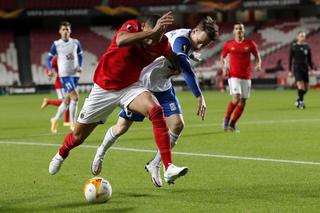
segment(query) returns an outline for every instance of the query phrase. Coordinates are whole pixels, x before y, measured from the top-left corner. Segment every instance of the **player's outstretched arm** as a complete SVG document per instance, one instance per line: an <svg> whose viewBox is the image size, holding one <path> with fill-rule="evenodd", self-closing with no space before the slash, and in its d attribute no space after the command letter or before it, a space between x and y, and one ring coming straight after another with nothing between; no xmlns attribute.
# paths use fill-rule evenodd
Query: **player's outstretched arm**
<svg viewBox="0 0 320 213"><path fill-rule="evenodd" d="M256 67L255 65L255 67L256 71L260 72L262 70L261 65L261 58L259 52L255 58Z"/></svg>
<svg viewBox="0 0 320 213"><path fill-rule="evenodd" d="M203 96L200 88L197 82L197 79L193 71L186 55L182 54L180 54L178 55L179 59L179 66L186 83L189 88L190 88L194 95L197 99L197 115L200 116L201 116L202 120L204 120L206 112L207 107Z"/></svg>
<svg viewBox="0 0 320 213"><path fill-rule="evenodd" d="M56 47L55 43L53 43L48 54L47 63L47 74L49 78L52 78L53 74L52 69L52 60L54 56L55 55L57 54Z"/></svg>
<svg viewBox="0 0 320 213"><path fill-rule="evenodd" d="M170 25L174 22L173 15L172 17L171 12L168 12L158 19L157 23L156 24L152 29L139 32L132 32L132 33L124 31L119 32L116 39L116 42L119 47L122 47L138 43L147 38L153 39L156 40L160 40L160 39L165 31L166 27Z"/></svg>
<svg viewBox="0 0 320 213"><path fill-rule="evenodd" d="M83 53L81 45L79 41L77 41L77 46L78 44L77 49L78 65L76 68L76 72L82 73L80 72L82 72L83 58Z"/></svg>

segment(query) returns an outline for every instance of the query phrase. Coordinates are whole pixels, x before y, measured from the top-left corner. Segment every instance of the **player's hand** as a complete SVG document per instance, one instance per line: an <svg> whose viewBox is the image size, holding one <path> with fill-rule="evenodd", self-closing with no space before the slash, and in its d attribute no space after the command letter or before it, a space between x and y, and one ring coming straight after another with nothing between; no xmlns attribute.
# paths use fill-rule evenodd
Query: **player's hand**
<svg viewBox="0 0 320 213"><path fill-rule="evenodd" d="M197 115L202 117L200 118L203 120L204 120L206 112L206 104L203 96L202 95L198 97L197 98L198 102L198 106Z"/></svg>
<svg viewBox="0 0 320 213"><path fill-rule="evenodd" d="M222 67L222 72L223 76L226 76L226 78L229 74L229 69L226 67Z"/></svg>
<svg viewBox="0 0 320 213"><path fill-rule="evenodd" d="M202 62L203 60L201 57L201 53L197 52L193 52L190 56L190 60L191 59L197 62Z"/></svg>
<svg viewBox="0 0 320 213"><path fill-rule="evenodd" d="M289 77L292 77L293 75L291 71L289 71L288 74Z"/></svg>
<svg viewBox="0 0 320 213"><path fill-rule="evenodd" d="M256 64L255 70L259 72L263 71L262 70L261 65L259 63L257 66Z"/></svg>
<svg viewBox="0 0 320 213"><path fill-rule="evenodd" d="M168 26L172 24L173 24L174 20L173 16L171 11L168 12L158 19L156 24L152 30L153 31L153 35L152 37L156 38L160 38L163 34Z"/></svg>

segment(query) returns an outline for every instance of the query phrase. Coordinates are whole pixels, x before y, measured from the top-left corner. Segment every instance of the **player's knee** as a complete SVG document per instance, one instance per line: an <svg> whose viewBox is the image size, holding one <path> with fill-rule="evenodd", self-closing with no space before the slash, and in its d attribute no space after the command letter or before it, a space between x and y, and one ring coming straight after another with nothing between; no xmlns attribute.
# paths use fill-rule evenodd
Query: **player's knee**
<svg viewBox="0 0 320 213"><path fill-rule="evenodd" d="M241 95L239 94L235 94L237 95L233 95L232 100L234 104L238 104L239 103L241 99Z"/></svg>
<svg viewBox="0 0 320 213"><path fill-rule="evenodd" d="M71 95L71 100L75 102L78 102L78 96L76 95L72 96Z"/></svg>
<svg viewBox="0 0 320 213"><path fill-rule="evenodd" d="M82 144L83 143L85 139L81 133L76 131L74 131L73 134L74 139L76 144Z"/></svg>
<svg viewBox="0 0 320 213"><path fill-rule="evenodd" d="M158 119L164 119L164 116L162 107L160 105L156 105L154 106L149 110L148 115L148 116L151 121L157 118Z"/></svg>
<svg viewBox="0 0 320 213"><path fill-rule="evenodd" d="M65 98L64 101L65 104L68 105L69 105L71 100L69 99L71 98Z"/></svg>
<svg viewBox="0 0 320 213"><path fill-rule="evenodd" d="M243 108L246 104L246 99L241 99L238 104L242 106Z"/></svg>
<svg viewBox="0 0 320 213"><path fill-rule="evenodd" d="M181 121L177 121L173 123L174 124L169 126L170 130L176 134L177 135L179 135L182 131L184 128L184 122L180 120Z"/></svg>

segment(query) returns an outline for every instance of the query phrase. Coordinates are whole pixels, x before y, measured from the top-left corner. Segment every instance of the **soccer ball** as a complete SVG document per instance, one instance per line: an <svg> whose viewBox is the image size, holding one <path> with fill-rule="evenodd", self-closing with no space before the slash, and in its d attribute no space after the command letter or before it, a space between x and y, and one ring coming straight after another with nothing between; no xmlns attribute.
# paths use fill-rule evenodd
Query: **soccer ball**
<svg viewBox="0 0 320 213"><path fill-rule="evenodd" d="M106 180L100 177L95 177L90 179L89 179L86 183L84 187L84 193L86 200L90 203L102 203L106 202L111 198L112 192L112 188L109 182Z"/></svg>

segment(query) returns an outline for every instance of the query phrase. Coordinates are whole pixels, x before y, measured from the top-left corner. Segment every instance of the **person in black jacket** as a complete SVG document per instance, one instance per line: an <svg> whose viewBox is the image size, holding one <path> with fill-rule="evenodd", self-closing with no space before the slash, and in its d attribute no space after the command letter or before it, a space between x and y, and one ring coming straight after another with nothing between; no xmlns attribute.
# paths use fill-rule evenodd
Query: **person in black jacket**
<svg viewBox="0 0 320 213"><path fill-rule="evenodd" d="M298 97L296 100L295 104L297 108L301 109L305 109L304 98L304 96L307 92L309 84L309 68L313 70L312 59L311 50L309 46L305 41L306 35L304 31L299 31L297 35L297 41L292 44L289 55L289 75L292 75L292 71L295 78L298 92Z"/></svg>

